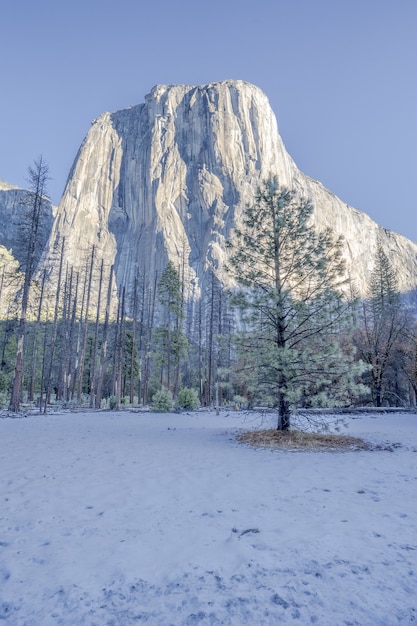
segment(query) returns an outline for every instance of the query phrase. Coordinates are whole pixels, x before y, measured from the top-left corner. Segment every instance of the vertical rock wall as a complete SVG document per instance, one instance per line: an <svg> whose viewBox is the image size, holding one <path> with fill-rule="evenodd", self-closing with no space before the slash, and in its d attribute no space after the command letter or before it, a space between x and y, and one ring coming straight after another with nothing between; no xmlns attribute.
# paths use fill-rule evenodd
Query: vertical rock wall
<svg viewBox="0 0 417 626"><path fill-rule="evenodd" d="M406 290L415 288L417 280L417 246L403 237L381 228L365 214L348 206L317 182L302 174L286 151L278 131L276 119L264 93L253 85L240 81L225 81L197 87L180 85L155 87L140 105L114 113L105 113L94 121L77 155L52 229L49 251L65 237L66 258L71 266L81 268L93 245L97 260L104 258L107 266L114 266L117 287L124 285L130 292L136 275L151 283L160 275L169 259L185 269L187 277L197 290L203 286L206 271L210 266L224 281L225 240L233 236L233 228L246 204L251 203L259 182L271 174L278 175L281 184L294 188L311 198L315 207L315 218L319 226L329 225L346 239L345 254L350 275L354 276L357 287L363 294L371 268L377 241L381 240L399 274L400 288ZM48 252L43 261L48 264Z"/></svg>

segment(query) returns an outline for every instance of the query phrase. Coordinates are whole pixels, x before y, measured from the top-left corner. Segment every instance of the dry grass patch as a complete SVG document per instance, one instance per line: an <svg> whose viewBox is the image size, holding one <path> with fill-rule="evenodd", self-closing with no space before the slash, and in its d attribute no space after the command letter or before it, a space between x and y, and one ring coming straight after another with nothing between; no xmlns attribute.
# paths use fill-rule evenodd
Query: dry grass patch
<svg viewBox="0 0 417 626"><path fill-rule="evenodd" d="M370 446L366 442L359 438L343 435L324 433L313 433L298 431L281 431L274 429L265 430L245 432L237 436L237 440L242 443L257 447L276 449L291 450L323 451L346 450L369 450Z"/></svg>

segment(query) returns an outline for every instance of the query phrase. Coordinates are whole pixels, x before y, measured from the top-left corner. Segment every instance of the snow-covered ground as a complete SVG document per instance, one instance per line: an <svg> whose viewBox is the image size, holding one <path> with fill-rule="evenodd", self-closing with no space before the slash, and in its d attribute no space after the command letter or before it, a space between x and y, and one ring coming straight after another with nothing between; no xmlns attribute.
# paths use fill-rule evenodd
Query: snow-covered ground
<svg viewBox="0 0 417 626"><path fill-rule="evenodd" d="M259 421L243 413L149 414L103 412L0 419L0 622L15 626L121 626L146 623L153 626L314 624L375 626L417 623L417 415L404 414L350 417L347 432L378 444L402 444L391 451L353 452L298 452L255 449L236 443L235 433L259 426Z"/></svg>

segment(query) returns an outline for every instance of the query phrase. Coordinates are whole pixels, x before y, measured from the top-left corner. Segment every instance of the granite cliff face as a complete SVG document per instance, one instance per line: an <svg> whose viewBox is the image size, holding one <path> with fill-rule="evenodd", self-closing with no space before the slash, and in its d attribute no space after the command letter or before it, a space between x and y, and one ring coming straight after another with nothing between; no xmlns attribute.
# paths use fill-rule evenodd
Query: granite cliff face
<svg viewBox="0 0 417 626"><path fill-rule="evenodd" d="M398 272L400 289L406 291L415 288L417 281L417 245L403 237L380 227L365 214L347 205L316 181L301 173L286 151L278 131L276 119L266 96L259 88L241 81L226 81L197 87L179 85L155 87L142 104L114 113L105 113L93 122L76 158L54 221L49 245L50 251L65 238L65 257L71 266L81 268L93 245L97 262L103 258L107 267L113 265L117 286L124 285L130 290L136 274L151 282L162 272L168 260L184 265L193 288L198 290L204 283L205 272L210 266L224 281L225 240L233 235L233 228L246 204L251 203L258 183L272 174L277 175L281 184L295 189L312 200L318 226L329 225L346 239L345 254L349 273L355 280L357 287L363 294L373 261L373 254L379 239ZM48 265L48 253L43 262Z"/></svg>
<svg viewBox="0 0 417 626"><path fill-rule="evenodd" d="M13 186L1 180L0 181L0 245L4 246L20 263L25 263L26 251L22 241L19 245L19 229L21 229L22 220L30 205L30 192L24 189ZM41 256L42 251L46 245L51 231L53 220L53 208L50 202L45 197L43 215L45 216L42 223L42 229L40 232L40 246L38 256Z"/></svg>
<svg viewBox="0 0 417 626"><path fill-rule="evenodd" d="M14 311L16 291L20 288L22 276L19 272L19 267L25 264L27 253L24 236L22 236L22 222L28 209L28 201L30 204L30 191L17 187L0 180L0 318L13 315ZM46 197L43 204L43 215L42 226L39 232L39 245L35 260L38 262L48 242L52 226L54 208Z"/></svg>

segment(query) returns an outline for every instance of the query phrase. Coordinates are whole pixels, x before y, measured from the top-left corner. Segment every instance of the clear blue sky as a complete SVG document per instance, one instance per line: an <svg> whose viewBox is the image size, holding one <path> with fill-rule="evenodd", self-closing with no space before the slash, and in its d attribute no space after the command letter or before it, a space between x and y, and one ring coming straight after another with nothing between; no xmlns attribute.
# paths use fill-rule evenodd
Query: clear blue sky
<svg viewBox="0 0 417 626"><path fill-rule="evenodd" d="M145 2L141 0L2 0L0 23L1 94L0 99L0 179L25 187L28 167L41 153L50 167L49 191L54 204L59 202L71 166L92 119L105 111L115 111L141 102L154 85L180 83L196 85L227 79L243 79L263 88L278 119L278 125L286 147L301 170L317 179L347 203L366 212L378 223L417 241L417 198L415 191L417 140L417 0L213 0L204 3L197 0L163 0Z"/></svg>

